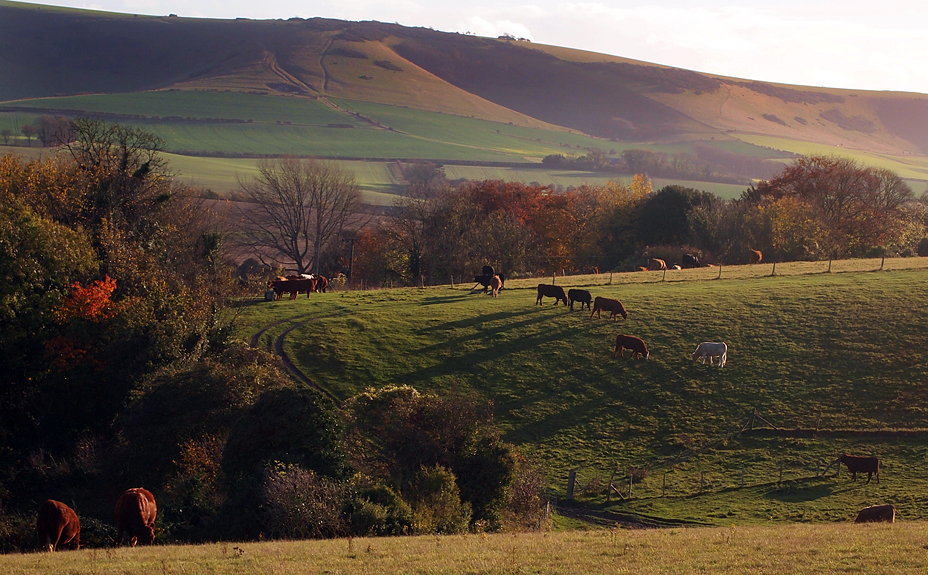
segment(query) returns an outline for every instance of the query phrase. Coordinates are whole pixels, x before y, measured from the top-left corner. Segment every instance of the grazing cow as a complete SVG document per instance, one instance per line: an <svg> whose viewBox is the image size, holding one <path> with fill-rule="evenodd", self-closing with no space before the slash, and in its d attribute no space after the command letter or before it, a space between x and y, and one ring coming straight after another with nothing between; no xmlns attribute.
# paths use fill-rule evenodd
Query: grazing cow
<svg viewBox="0 0 928 575"><path fill-rule="evenodd" d="M723 342L703 342L698 345L696 350L692 355L692 361L700 360L702 365L707 357L710 359L710 366L714 364L714 358L719 357L719 368L724 367L727 361L727 344Z"/></svg>
<svg viewBox="0 0 928 575"><path fill-rule="evenodd" d="M653 258L648 260L648 271L655 271L666 270L667 268L666 262L661 259Z"/></svg>
<svg viewBox="0 0 928 575"><path fill-rule="evenodd" d="M544 296L555 298L555 307L562 299L566 308L568 305L568 298L562 286L546 284L539 284L537 288L537 296L536 305L542 305L542 300Z"/></svg>
<svg viewBox="0 0 928 575"><path fill-rule="evenodd" d="M298 276L290 276L288 277L279 277L269 283L269 287L275 292L275 300L281 300L284 293L289 293L291 300L296 298L301 291L307 293L307 298L315 285L315 280L302 278Z"/></svg>
<svg viewBox="0 0 928 575"><path fill-rule="evenodd" d="M500 276L496 275L493 275L490 282L489 286L491 290L492 297L499 297L499 292L503 285Z"/></svg>
<svg viewBox="0 0 928 575"><path fill-rule="evenodd" d="M569 306L572 312L573 310L574 302L581 302L581 311L585 305L589 311L591 305L592 297L590 292L586 290L576 289L570 289L567 293L569 301Z"/></svg>
<svg viewBox="0 0 928 575"><path fill-rule="evenodd" d="M617 314L621 314L623 319L627 319L628 314L623 305L619 300L615 299L600 297L595 297L593 304L593 309L591 313L591 318L595 315L601 319L601 311L607 311L611 312L611 319L615 320Z"/></svg>
<svg viewBox="0 0 928 575"><path fill-rule="evenodd" d="M759 264L762 260L762 252L758 250L750 249L749 252L750 264Z"/></svg>
<svg viewBox="0 0 928 575"><path fill-rule="evenodd" d="M863 509L858 513L855 523L883 522L894 523L895 519L895 507L891 504L883 504L870 506Z"/></svg>
<svg viewBox="0 0 928 575"><path fill-rule="evenodd" d="M500 284L500 291L504 286L505 278L503 274L495 274L489 275L474 276L475 286L471 290L476 289L476 285L482 285L484 289L483 288L483 293L486 294L490 288L491 284L493 281L494 276L499 278Z"/></svg>
<svg viewBox="0 0 928 575"><path fill-rule="evenodd" d="M687 269L698 268L700 264L697 256L690 254L683 254L682 259L682 268Z"/></svg>
<svg viewBox="0 0 928 575"><path fill-rule="evenodd" d="M638 271L648 271L648 268L646 267L640 266L635 270Z"/></svg>
<svg viewBox="0 0 928 575"><path fill-rule="evenodd" d="M675 263L672 267L673 270L682 270L682 268L680 265L676 264Z"/></svg>
<svg viewBox="0 0 928 575"><path fill-rule="evenodd" d="M848 471L852 473L852 480L856 481L858 472L864 472L868 473L868 477L867 484L869 484L873 475L876 475L877 484L880 482L879 473L879 459L875 457L865 457L843 454L838 458L839 464L844 463L847 467Z"/></svg>
<svg viewBox="0 0 928 575"><path fill-rule="evenodd" d="M77 550L80 546L79 542L80 526L79 520L73 509L61 502L49 499L39 508L36 526L40 545L51 552L67 545Z"/></svg>
<svg viewBox="0 0 928 575"><path fill-rule="evenodd" d="M632 358L640 358L649 359L649 351L644 341L638 337L619 334L616 338L616 342L614 350L614 358L620 353L624 358L624 349L630 349L632 353Z"/></svg>
<svg viewBox="0 0 928 575"><path fill-rule="evenodd" d="M117 526L117 536L116 545L120 547L127 535L129 545L135 546L136 542L143 544L152 544L154 539L154 527L157 511L157 507L153 495L144 488L132 488L125 491L118 499L115 509L115 514Z"/></svg>
<svg viewBox="0 0 928 575"><path fill-rule="evenodd" d="M318 293L326 293L329 283L327 278L321 275L316 275L315 278L316 282L314 291Z"/></svg>

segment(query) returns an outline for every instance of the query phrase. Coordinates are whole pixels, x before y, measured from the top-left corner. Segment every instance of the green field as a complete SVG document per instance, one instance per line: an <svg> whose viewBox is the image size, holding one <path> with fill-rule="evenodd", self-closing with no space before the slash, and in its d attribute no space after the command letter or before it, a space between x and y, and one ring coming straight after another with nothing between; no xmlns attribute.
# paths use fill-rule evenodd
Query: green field
<svg viewBox="0 0 928 575"><path fill-rule="evenodd" d="M928 374L923 344L928 336L928 313L920 303L928 296L928 261L921 259L887 260L884 272L856 272L879 269L881 260L835 262L829 274L827 261L776 266L746 266L717 269L685 270L664 276L659 272L607 275L558 278L558 285L587 287L596 295L619 297L629 310L629 320L616 323L559 307L534 305L536 280L511 280L498 300L471 293L467 283L452 287L318 294L294 301L256 302L241 308L239 332L248 337L273 324L257 338L265 346L289 328L282 348L300 369L336 397L345 398L371 387L404 383L428 391L471 390L493 401L507 440L545 467L552 492L563 498L569 469L578 471L580 498L591 505L605 506L604 485L612 476L625 483L629 468L647 469L647 477L634 485L632 499L610 502L613 511L709 524L842 521L863 503L894 502L905 520L927 519L928 409L920 389ZM881 484L849 483L847 475L818 477L828 463L844 452L879 455L885 465ZM688 357L700 341L727 341L730 363L722 370L694 364ZM653 354L647 362L612 357L613 338L619 332L641 336ZM781 431L759 429L733 436L754 408Z"/></svg>
<svg viewBox="0 0 928 575"><path fill-rule="evenodd" d="M889 169L895 172L904 179L916 181L909 184L918 183L924 185L928 180L928 158L921 156L892 156L854 150L842 147L788 139L750 134L737 134L738 138L752 145L804 155L834 155L853 159L865 165ZM912 187L917 194L923 190L916 185Z"/></svg>
<svg viewBox="0 0 928 575"><path fill-rule="evenodd" d="M79 552L18 554L0 557L0 574L89 573L111 575L198 573L237 574L334 574L348 575L437 574L510 575L522 573L560 575L711 573L715 575L780 575L789 572L831 575L851 573L884 574L923 574L928 567L924 541L928 535L928 524L921 522L890 525L798 525L774 527L747 527L733 523L725 527L685 529L579 531L540 533L340 539L317 541L287 541L83 550Z"/></svg>

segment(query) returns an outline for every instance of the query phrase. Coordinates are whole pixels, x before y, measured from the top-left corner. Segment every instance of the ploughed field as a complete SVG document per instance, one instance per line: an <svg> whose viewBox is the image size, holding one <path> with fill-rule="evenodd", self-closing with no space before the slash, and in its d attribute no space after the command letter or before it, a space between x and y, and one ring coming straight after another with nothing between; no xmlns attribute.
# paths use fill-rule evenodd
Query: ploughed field
<svg viewBox="0 0 928 575"><path fill-rule="evenodd" d="M266 573L375 575L401 573L418 574L595 574L635 573L639 574L694 573L779 575L792 572L828 575L855 571L871 574L922 574L928 567L928 556L925 552L928 523L761 526L731 526L689 529L569 531L548 533L399 537L251 543L221 543L192 546L163 546L89 550L85 551L0 556L0 573L34 574L55 573L85 573L130 575L154 573L189 573L262 574Z"/></svg>
<svg viewBox="0 0 928 575"><path fill-rule="evenodd" d="M928 519L928 376L925 345L928 340L928 259L908 259L876 260L836 262L799 263L772 265L723 267L692 270L556 278L558 286L587 288L592 294L620 299L630 314L627 320L590 319L590 311L570 310L546 297L543 307L535 305L537 283L551 283L551 278L510 280L498 299L471 292L472 282L428 288L333 292L277 302L246 301L239 310L238 333L264 347L278 343L299 371L336 398L343 399L371 387L409 384L423 391L469 391L491 400L504 437L547 472L550 498L566 516L573 515L563 503L569 470L577 470L575 496L588 510L609 511L598 522L635 521L646 523L746 524L852 521L862 506L893 502L899 521ZM833 461L842 452L881 458L880 482L851 481L846 469L836 478ZM724 370L694 363L689 356L701 341L725 341L730 349ZM651 359L612 358L616 334L636 335L647 342ZM611 479L619 492L606 499L606 486ZM754 426L745 425L755 409Z"/></svg>

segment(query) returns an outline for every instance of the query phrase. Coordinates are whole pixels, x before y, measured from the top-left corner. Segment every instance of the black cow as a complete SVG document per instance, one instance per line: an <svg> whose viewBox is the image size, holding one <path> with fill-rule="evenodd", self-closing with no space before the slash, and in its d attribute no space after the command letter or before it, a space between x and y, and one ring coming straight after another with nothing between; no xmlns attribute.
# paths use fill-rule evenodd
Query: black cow
<svg viewBox="0 0 928 575"><path fill-rule="evenodd" d="M879 472L879 459L875 457L865 457L843 454L838 458L839 464L844 463L852 474L852 480L856 481L858 472L864 472L868 473L868 478L867 483L869 484L873 475L875 474L877 482L880 483Z"/></svg>
<svg viewBox="0 0 928 575"><path fill-rule="evenodd" d="M573 311L573 306L575 301L581 303L581 311L585 305L589 311L592 300L592 297L590 292L586 290L576 289L569 289L567 295L568 297L570 310Z"/></svg>
<svg viewBox="0 0 928 575"><path fill-rule="evenodd" d="M681 267L684 269L698 268L700 264L697 256L690 254L683 254Z"/></svg>

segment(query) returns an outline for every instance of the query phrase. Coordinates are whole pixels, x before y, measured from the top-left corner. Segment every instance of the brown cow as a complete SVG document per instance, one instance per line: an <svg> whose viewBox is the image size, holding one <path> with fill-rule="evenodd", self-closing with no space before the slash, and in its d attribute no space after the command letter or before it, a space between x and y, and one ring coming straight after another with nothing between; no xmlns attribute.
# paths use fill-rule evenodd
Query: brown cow
<svg viewBox="0 0 928 575"><path fill-rule="evenodd" d="M565 307L568 306L568 298L562 286L546 284L538 284L536 305L542 305L542 299L546 296L555 298L555 307L559 301L563 301Z"/></svg>
<svg viewBox="0 0 928 575"><path fill-rule="evenodd" d="M858 472L864 472L868 473L868 478L867 483L869 484L873 475L876 475L877 484L880 482L879 473L879 459L875 457L866 457L843 454L838 458L839 464L844 463L852 474L852 480L856 481Z"/></svg>
<svg viewBox="0 0 928 575"><path fill-rule="evenodd" d="M667 268L666 262L661 259L653 258L648 260L648 271L655 271L666 270Z"/></svg>
<svg viewBox="0 0 928 575"><path fill-rule="evenodd" d="M503 284L501 278L497 275L493 275L490 281L489 288L490 286L492 297L499 297L499 292Z"/></svg>
<svg viewBox="0 0 928 575"><path fill-rule="evenodd" d="M749 252L750 264L759 264L762 260L762 252L758 250L750 249Z"/></svg>
<svg viewBox="0 0 928 575"><path fill-rule="evenodd" d="M644 341L638 337L619 334L616 338L616 342L614 350L614 358L620 353L624 358L624 349L631 349L633 358L641 358L648 359L649 355L649 351Z"/></svg>
<svg viewBox="0 0 928 575"><path fill-rule="evenodd" d="M316 282L316 278L310 279L297 276L289 276L285 278L279 277L269 283L269 287L275 292L275 299L281 300L283 293L289 293L291 300L296 299L299 293L303 292L309 297L311 292L315 290Z"/></svg>
<svg viewBox="0 0 928 575"><path fill-rule="evenodd" d="M894 523L895 519L895 507L891 504L878 505L870 506L863 509L858 513L855 523L881 522Z"/></svg>
<svg viewBox="0 0 928 575"><path fill-rule="evenodd" d="M152 494L144 488L132 488L125 491L118 499L115 509L115 514L117 526L117 536L116 545L120 546L123 542L127 535L130 546L135 546L136 542L143 544L152 544L154 539L154 525L157 513L157 508L155 500Z"/></svg>
<svg viewBox="0 0 928 575"><path fill-rule="evenodd" d="M329 283L328 279L324 276L320 275L316 275L315 278L316 282L314 292L326 293L328 288Z"/></svg>
<svg viewBox="0 0 928 575"><path fill-rule="evenodd" d="M71 546L75 549L79 549L80 545L79 541L80 527L79 519L73 509L61 502L49 499L39 509L36 525L40 545L50 552L57 550L66 545Z"/></svg>
<svg viewBox="0 0 928 575"><path fill-rule="evenodd" d="M600 297L595 297L593 304L593 309L590 317L596 316L601 318L601 311L607 311L611 312L611 319L615 320L617 314L621 314L623 319L627 319L628 314L623 305L619 300L615 299Z"/></svg>

